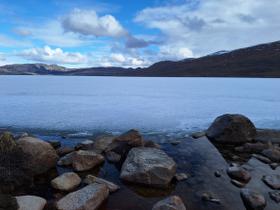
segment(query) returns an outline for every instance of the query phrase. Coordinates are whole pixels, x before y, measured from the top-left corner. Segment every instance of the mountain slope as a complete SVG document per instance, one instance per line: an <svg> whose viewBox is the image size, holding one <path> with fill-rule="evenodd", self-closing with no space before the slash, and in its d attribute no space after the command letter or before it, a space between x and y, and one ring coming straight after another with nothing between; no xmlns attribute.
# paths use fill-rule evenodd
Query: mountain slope
<svg viewBox="0 0 280 210"><path fill-rule="evenodd" d="M55 65L37 64L28 64L8 65L0 67L0 74L48 75L70 75L93 76L154 76L185 77L194 77L198 76L203 77L280 77L280 41L276 42L270 43L244 48L228 52L226 51L222 51L198 58L186 59L179 61L164 61L156 63L147 68L136 68L138 69L115 67L96 67L92 68L70 69Z"/></svg>

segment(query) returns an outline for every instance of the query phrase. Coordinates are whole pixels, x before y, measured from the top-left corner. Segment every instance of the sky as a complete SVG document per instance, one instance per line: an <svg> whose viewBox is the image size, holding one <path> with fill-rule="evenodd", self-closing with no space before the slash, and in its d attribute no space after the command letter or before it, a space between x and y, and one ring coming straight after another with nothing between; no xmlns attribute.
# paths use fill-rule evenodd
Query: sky
<svg viewBox="0 0 280 210"><path fill-rule="evenodd" d="M276 41L280 40L280 0L137 0L29 0L0 0L0 65L19 63L39 63L56 64L68 67L110 66L133 67L144 67L163 60L178 60L202 56L223 50L231 50L263 43Z"/></svg>

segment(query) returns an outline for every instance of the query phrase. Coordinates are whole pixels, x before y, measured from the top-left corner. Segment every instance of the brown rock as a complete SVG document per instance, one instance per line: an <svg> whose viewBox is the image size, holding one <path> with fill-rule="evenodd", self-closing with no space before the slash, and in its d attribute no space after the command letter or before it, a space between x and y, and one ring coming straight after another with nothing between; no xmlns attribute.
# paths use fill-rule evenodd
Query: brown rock
<svg viewBox="0 0 280 210"><path fill-rule="evenodd" d="M115 192L121 188L117 185L104 179L91 175L87 175L87 176L84 181L84 183L89 184L97 183L100 184L105 184L108 188L111 193Z"/></svg>
<svg viewBox="0 0 280 210"><path fill-rule="evenodd" d="M153 206L152 210L186 210L186 208L183 202L179 196L171 196L167 198L158 202Z"/></svg>
<svg viewBox="0 0 280 210"><path fill-rule="evenodd" d="M73 157L73 161L72 165L75 171L84 171L89 170L100 164L104 162L104 157L101 155L93 151L89 151L79 150L81 151L77 151Z"/></svg>
<svg viewBox="0 0 280 210"><path fill-rule="evenodd" d="M75 149L70 147L62 147L56 150L57 153L60 157L68 154L74 151L75 151Z"/></svg>
<svg viewBox="0 0 280 210"><path fill-rule="evenodd" d="M250 181L251 177L250 173L248 171L241 167L235 166L231 166L233 167L229 167L227 170L228 175L233 179L246 183L248 183Z"/></svg>
<svg viewBox="0 0 280 210"><path fill-rule="evenodd" d="M70 172L66 173L65 173L57 177L51 181L51 184L53 188L63 191L70 191L74 189L78 186L79 186L81 182L81 179L76 173Z"/></svg>

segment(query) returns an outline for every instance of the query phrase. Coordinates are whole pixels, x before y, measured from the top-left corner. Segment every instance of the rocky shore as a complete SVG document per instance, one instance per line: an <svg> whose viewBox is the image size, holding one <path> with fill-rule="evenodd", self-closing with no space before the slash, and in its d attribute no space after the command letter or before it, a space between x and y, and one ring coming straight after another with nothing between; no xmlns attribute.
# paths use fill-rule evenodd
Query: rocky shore
<svg viewBox="0 0 280 210"><path fill-rule="evenodd" d="M31 134L14 135L7 131L0 131L0 210L113 210L149 210L204 210L208 209L223 210L260 210L264 209L271 210L280 210L280 131L264 129L256 129L253 123L245 116L234 114L227 114L217 118L206 131L200 131L182 139L176 139L160 144L156 141L144 138L139 131L132 129L118 136L110 135L104 135L81 141L73 147L62 145L60 141L41 139Z"/></svg>

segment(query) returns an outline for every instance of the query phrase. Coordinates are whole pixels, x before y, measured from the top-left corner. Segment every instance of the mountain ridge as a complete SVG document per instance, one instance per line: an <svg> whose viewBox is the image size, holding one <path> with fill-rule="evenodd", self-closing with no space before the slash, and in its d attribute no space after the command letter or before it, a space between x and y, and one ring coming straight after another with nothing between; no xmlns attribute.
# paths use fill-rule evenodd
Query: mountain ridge
<svg viewBox="0 0 280 210"><path fill-rule="evenodd" d="M68 68L56 65L40 64L19 64L0 66L0 75L61 75L98 76L121 76L166 77L275 77L280 78L280 41L275 42L267 43L229 51L221 51L197 58L189 58L178 61L161 61L145 68L133 68L111 67Z"/></svg>

